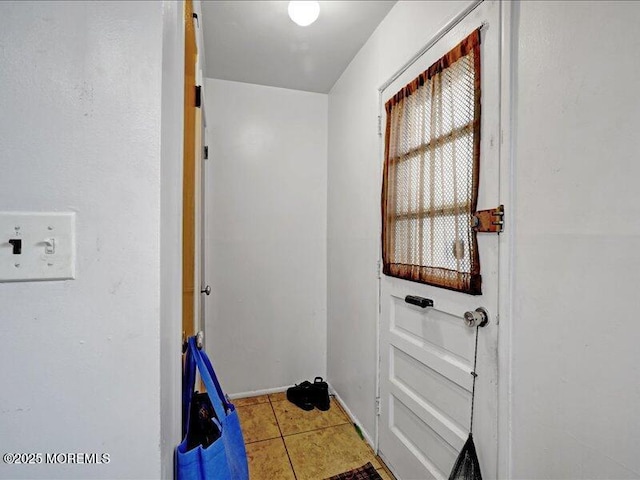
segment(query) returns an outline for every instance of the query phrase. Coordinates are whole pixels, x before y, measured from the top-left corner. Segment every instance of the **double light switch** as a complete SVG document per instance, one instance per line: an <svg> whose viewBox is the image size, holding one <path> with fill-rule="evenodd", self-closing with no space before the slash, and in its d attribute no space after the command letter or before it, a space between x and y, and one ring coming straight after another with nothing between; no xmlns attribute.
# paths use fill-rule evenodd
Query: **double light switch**
<svg viewBox="0 0 640 480"><path fill-rule="evenodd" d="M0 212L0 282L50 280L62 280L75 278L75 213L71 212L38 213L24 212Z"/></svg>

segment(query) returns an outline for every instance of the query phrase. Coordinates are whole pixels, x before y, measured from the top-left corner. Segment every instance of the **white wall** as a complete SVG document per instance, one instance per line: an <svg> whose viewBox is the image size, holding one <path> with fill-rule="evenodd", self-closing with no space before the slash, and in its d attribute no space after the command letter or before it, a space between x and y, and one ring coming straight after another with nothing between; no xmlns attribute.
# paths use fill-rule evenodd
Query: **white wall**
<svg viewBox="0 0 640 480"><path fill-rule="evenodd" d="M516 43L514 117L514 200L506 207L514 210L515 223L506 227L515 235L514 270L514 318L502 320L512 322L512 402L511 478L637 478L640 474L637 446L640 442L640 377L637 372L639 325L632 315L640 306L635 290L640 283L640 210L636 194L640 168L636 157L640 147L636 129L640 68L633 54L640 45L634 30L640 18L640 6L632 2L522 2L516 10L514 26ZM460 3L398 2L332 89L329 98L328 232L328 373L331 383L370 433L374 427L375 341L377 290L375 263L378 257L379 213L379 153L376 133L377 87L426 42L438 28L462 8Z"/></svg>
<svg viewBox="0 0 640 480"><path fill-rule="evenodd" d="M76 281L0 284L0 452L108 452L112 461L107 465L0 465L0 478L158 478L161 472L160 435L160 307L161 118L162 2L106 2L96 3L0 2L0 205L4 211L77 211L77 276Z"/></svg>
<svg viewBox="0 0 640 480"><path fill-rule="evenodd" d="M640 478L640 413L640 376L638 369L640 325L634 313L640 310L638 291L640 283L640 206L638 192L640 139L638 132L640 65L636 56L640 46L636 28L640 20L640 4L633 2L522 2L515 26L518 31L515 184L516 251L515 256L515 313L513 324L513 474L514 478Z"/></svg>
<svg viewBox="0 0 640 480"><path fill-rule="evenodd" d="M181 370L182 296L182 191L183 165L184 96L184 14L182 2L163 1L162 101L161 122L162 133L161 156L161 233L160 246L161 263L160 348L161 478L174 478L174 449L181 439L181 406L182 402L181 389L182 374Z"/></svg>
<svg viewBox="0 0 640 480"><path fill-rule="evenodd" d="M357 55L332 89L329 96L328 224L328 377L334 388L360 422L368 435L373 439L375 426L376 334L378 311L378 284L376 263L379 257L381 157L377 132L378 88L430 40L435 33L469 3L464 1L409 1L396 4Z"/></svg>
<svg viewBox="0 0 640 480"><path fill-rule="evenodd" d="M231 394L290 385L326 373L326 202L327 180L327 95L226 81L206 79L206 111L209 137L208 190L207 204L210 209L207 235L208 277L212 290L206 322L207 347L227 392Z"/></svg>

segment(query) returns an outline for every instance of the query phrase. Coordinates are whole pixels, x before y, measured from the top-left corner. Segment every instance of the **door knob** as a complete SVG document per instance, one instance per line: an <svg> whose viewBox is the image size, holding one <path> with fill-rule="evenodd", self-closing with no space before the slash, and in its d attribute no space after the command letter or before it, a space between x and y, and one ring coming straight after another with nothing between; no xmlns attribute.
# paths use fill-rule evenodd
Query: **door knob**
<svg viewBox="0 0 640 480"><path fill-rule="evenodd" d="M211 293L211 288L208 284L204 289L201 290L201 293L203 293L207 295L208 297Z"/></svg>
<svg viewBox="0 0 640 480"><path fill-rule="evenodd" d="M465 324L470 327L482 327L486 326L489 322L489 318L488 313L483 307L479 307L474 311L469 311L465 312L464 317Z"/></svg>

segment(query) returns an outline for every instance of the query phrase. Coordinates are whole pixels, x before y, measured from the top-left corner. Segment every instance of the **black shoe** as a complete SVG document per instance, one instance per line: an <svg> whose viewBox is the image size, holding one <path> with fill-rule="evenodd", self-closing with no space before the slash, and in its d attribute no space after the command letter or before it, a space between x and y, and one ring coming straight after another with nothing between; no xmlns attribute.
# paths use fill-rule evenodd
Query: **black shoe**
<svg viewBox="0 0 640 480"><path fill-rule="evenodd" d="M322 377L316 377L313 384L311 385L313 405L320 410L323 411L329 410L330 406L330 400L328 390L328 384L324 382Z"/></svg>
<svg viewBox="0 0 640 480"><path fill-rule="evenodd" d="M314 393L312 384L308 381L305 381L300 384L289 388L286 393L287 398L289 401L305 411L310 411L315 407L312 398Z"/></svg>

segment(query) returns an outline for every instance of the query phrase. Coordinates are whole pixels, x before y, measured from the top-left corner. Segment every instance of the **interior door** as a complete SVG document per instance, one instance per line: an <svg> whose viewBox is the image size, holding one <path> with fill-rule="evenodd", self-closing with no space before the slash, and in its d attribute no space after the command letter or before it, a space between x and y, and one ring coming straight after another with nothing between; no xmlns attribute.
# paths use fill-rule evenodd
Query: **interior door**
<svg viewBox="0 0 640 480"><path fill-rule="evenodd" d="M186 0L184 4L185 38L185 73L184 96L184 145L183 154L184 158L183 189L183 257L182 320L183 336L187 337L195 335L196 330L195 307L199 297L196 293L196 187L196 120L198 108L196 106L196 77L197 51L195 27L193 15L193 4L191 0Z"/></svg>
<svg viewBox="0 0 640 480"><path fill-rule="evenodd" d="M185 10L185 49L184 162L183 203L183 330L185 338L204 330L204 323L206 302L205 297L210 290L206 289L205 270L205 206L204 143L205 119L201 85L203 81L202 74L202 59L198 53L199 22L194 14L192 0L184 2Z"/></svg>
<svg viewBox="0 0 640 480"><path fill-rule="evenodd" d="M490 323L479 331L478 358L474 426L473 431L483 478L497 478L497 354L498 267L499 249L497 234L480 234L478 238L483 295L475 296L381 275L380 291L380 390L379 453L400 479L447 478L469 433L475 329L466 326L463 317L464 313L483 306L489 313ZM496 208L500 203L499 188L499 40L499 2L485 0L433 46L406 72L383 92L383 103L482 24L481 39L481 152L478 209ZM433 307L421 308L405 302L407 294L433 299Z"/></svg>

